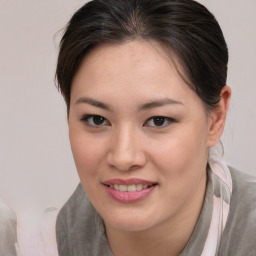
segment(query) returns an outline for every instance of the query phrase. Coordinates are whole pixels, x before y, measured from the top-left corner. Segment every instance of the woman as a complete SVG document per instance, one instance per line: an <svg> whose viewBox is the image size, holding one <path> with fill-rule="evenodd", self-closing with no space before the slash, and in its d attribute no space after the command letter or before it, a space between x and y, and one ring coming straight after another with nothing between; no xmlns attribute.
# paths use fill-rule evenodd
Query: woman
<svg viewBox="0 0 256 256"><path fill-rule="evenodd" d="M256 255L255 234L255 189L256 179L232 169L214 157L209 156L210 148L217 144L222 133L228 108L231 91L226 84L228 53L227 47L221 30L213 15L203 5L191 0L93 0L77 11L71 19L62 38L56 73L59 88L65 99L67 107L71 146L81 184L61 210L57 218L56 230L59 255L134 255Z"/></svg>

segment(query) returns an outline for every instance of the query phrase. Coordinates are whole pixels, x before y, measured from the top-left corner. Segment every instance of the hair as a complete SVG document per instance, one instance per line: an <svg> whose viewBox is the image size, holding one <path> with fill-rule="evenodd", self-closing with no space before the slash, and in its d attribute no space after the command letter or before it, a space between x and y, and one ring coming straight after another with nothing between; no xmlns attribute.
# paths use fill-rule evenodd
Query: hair
<svg viewBox="0 0 256 256"><path fill-rule="evenodd" d="M159 43L169 50L181 69L179 73L184 80L197 94L202 100L207 110L213 109L219 102L221 89L226 83L227 74L228 52L227 46L221 29L215 18L204 6L193 0L93 0L87 3L74 14L67 25L63 36L60 43L60 49L57 63L56 74L57 87L61 92L67 104L67 111L69 114L71 88L73 79L80 66L82 61L88 53L95 47L105 43L112 44L120 44L130 40L142 40L146 41L153 40Z"/></svg>

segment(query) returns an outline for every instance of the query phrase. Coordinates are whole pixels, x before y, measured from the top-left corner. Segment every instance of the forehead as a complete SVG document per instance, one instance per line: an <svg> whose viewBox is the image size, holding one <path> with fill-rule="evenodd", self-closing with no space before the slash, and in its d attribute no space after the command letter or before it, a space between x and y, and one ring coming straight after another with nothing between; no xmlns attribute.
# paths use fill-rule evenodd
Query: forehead
<svg viewBox="0 0 256 256"><path fill-rule="evenodd" d="M82 63L82 66L85 62L90 65L100 65L105 65L105 68L111 69L114 65L116 63L120 64L121 61L123 65L118 65L118 70L119 70L126 65L126 67L132 64L133 67L143 67L151 65L152 67L161 65L164 61L166 66L173 67L176 62L174 54L163 45L155 41L151 40L147 41L141 40L131 40L129 41L125 41L121 43L113 44L102 44L94 48L87 54Z"/></svg>
<svg viewBox="0 0 256 256"><path fill-rule="evenodd" d="M84 59L73 81L71 95L77 97L84 93L90 96L98 95L100 97L108 96L115 100L123 96L127 97L129 96L133 99L144 99L155 97L174 97L180 101L185 98L194 97L199 98L184 81L178 73L170 54L159 44L153 41L149 42L141 41L129 41L121 44L103 44L92 50Z"/></svg>

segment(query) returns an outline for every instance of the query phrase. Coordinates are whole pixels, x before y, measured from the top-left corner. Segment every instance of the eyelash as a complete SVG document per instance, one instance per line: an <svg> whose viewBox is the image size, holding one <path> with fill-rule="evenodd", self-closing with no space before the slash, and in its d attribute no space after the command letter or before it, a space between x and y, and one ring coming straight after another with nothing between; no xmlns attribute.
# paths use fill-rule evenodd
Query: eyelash
<svg viewBox="0 0 256 256"><path fill-rule="evenodd" d="M164 123L164 124L160 126L154 125L144 125L146 126L153 127L159 129L164 128L171 124L172 123L173 123L176 121L172 118L171 118L163 116L155 116L151 117L148 119L147 120L145 123L146 124L150 122L150 121L154 121L153 122L157 120L158 118L158 122L160 118L161 122L163 119Z"/></svg>
<svg viewBox="0 0 256 256"><path fill-rule="evenodd" d="M81 121L85 123L88 126L98 128L105 126L110 124L108 120L103 117L99 115L84 115L86 116L82 117ZM93 120L95 118L99 118L103 120L103 123L108 123L103 125L102 124L98 125L96 124L92 124L91 125L90 120Z"/></svg>
<svg viewBox="0 0 256 256"><path fill-rule="evenodd" d="M163 116L153 116L146 120L146 121L143 126L152 127L159 129L166 127L172 123L177 122L172 118L171 118ZM85 115L85 116L81 118L81 121L85 123L87 126L95 128L99 128L110 125L110 122L106 119L103 117L99 115ZM151 121L157 121L158 118L158 121L163 121L163 125L158 126L155 122L154 125L149 125L148 123ZM90 121L91 121L95 122L94 118L98 118L101 119L102 123L103 124L98 124L98 125L94 123L95 124L90 123Z"/></svg>

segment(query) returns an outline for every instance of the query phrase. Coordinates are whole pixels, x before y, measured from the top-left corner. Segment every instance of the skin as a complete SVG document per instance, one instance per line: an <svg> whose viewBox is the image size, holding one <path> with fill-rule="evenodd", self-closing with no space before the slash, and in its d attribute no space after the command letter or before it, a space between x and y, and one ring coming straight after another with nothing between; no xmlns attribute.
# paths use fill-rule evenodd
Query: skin
<svg viewBox="0 0 256 256"><path fill-rule="evenodd" d="M200 98L189 88L177 73L172 62L163 48L155 42L130 41L117 45L101 45L89 53L84 60L72 83L69 119L69 129L70 141L75 162L82 184L91 201L104 220L108 238L111 248L115 256L142 255L177 255L183 249L190 237L198 219L203 202L206 186L207 177L206 170L209 148L217 143L223 130L231 90L226 86L222 89L220 103L211 113L207 113L204 105ZM120 203L110 197L106 192L103 182L115 178L128 179L133 177L156 182L157 186L147 197L137 203ZM98 115L104 118L100 125L95 125L93 118L86 119L85 115ZM153 116L161 116L166 117L162 125L156 127ZM170 99L176 102L167 103L165 99ZM163 104L148 104L157 101ZM102 104L94 104L95 100Z"/></svg>

